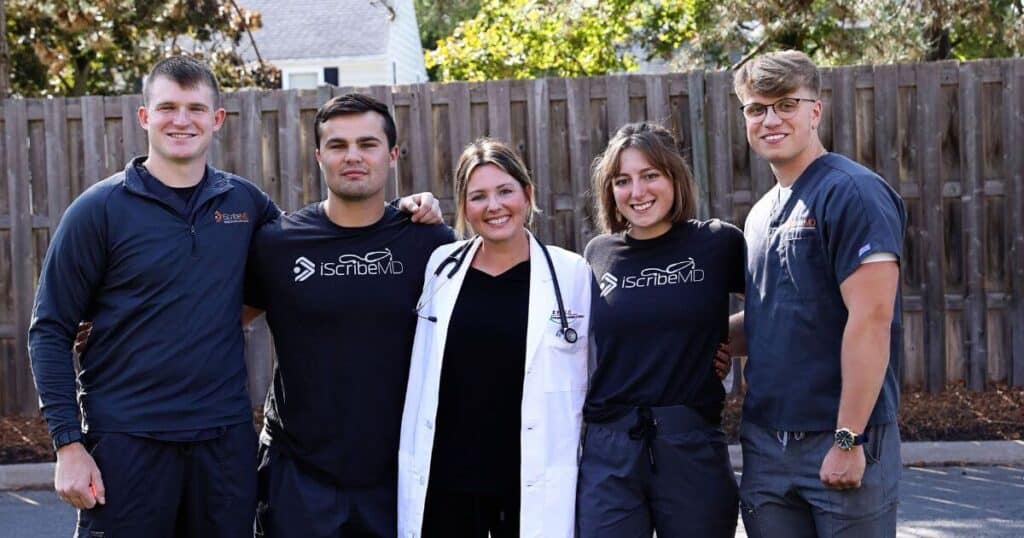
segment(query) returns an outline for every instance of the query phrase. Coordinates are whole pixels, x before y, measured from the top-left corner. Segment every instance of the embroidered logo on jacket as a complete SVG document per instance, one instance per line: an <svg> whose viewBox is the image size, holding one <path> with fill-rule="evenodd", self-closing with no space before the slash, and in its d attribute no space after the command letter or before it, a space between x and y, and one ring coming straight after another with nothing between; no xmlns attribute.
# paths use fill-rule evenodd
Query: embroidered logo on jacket
<svg viewBox="0 0 1024 538"><path fill-rule="evenodd" d="M217 224L225 224L248 223L249 219L247 212L223 212L217 209L214 214L214 219Z"/></svg>

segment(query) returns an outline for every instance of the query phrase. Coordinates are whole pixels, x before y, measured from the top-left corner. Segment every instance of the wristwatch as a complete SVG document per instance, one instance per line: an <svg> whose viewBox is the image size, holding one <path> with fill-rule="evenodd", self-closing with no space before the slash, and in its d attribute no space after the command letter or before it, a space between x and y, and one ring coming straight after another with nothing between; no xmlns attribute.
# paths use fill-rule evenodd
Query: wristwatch
<svg viewBox="0 0 1024 538"><path fill-rule="evenodd" d="M857 434L848 428L840 428L835 431L834 437L836 446L842 450L847 451L852 450L853 447L862 445L867 442L867 433Z"/></svg>
<svg viewBox="0 0 1024 538"><path fill-rule="evenodd" d="M57 434L53 436L53 445L55 452L64 446L76 442L83 442L84 437L81 431L77 429L72 429Z"/></svg>

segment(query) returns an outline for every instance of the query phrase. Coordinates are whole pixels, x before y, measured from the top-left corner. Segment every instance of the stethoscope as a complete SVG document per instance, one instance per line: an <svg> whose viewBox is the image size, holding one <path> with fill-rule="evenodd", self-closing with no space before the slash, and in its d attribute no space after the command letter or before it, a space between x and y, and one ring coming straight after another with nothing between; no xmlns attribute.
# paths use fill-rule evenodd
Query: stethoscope
<svg viewBox="0 0 1024 538"><path fill-rule="evenodd" d="M475 236L453 251L442 261L427 282L425 289L431 289L431 292L417 303L415 310L416 315L431 322L437 323L437 317L432 315L423 316L420 312L433 298L436 294L461 268L473 244L478 240L479 236ZM538 241L547 263L552 281L558 308L560 327L557 335L570 344L577 342L578 338L578 332L569 326L568 317L565 309L559 284L552 259L545 245ZM452 266L445 275L446 281L436 288L432 290L432 282L443 274L448 266Z"/></svg>

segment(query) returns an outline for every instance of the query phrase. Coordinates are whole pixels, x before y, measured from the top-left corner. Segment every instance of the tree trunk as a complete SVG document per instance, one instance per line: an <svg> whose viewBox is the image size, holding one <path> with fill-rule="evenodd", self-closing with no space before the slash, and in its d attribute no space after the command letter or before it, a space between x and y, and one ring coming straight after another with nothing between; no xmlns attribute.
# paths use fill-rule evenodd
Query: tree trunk
<svg viewBox="0 0 1024 538"><path fill-rule="evenodd" d="M924 35L928 48L925 59L928 61L936 61L950 59L952 46L949 29L943 27L941 22L937 20L925 29Z"/></svg>

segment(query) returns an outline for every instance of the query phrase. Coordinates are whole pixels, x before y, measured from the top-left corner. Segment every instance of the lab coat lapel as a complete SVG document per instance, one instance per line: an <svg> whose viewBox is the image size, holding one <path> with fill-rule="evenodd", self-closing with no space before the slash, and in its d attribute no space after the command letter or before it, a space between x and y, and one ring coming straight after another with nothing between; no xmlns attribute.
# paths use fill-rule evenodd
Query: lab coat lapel
<svg viewBox="0 0 1024 538"><path fill-rule="evenodd" d="M551 274L543 251L540 244L534 236L528 232L530 240L530 277L525 369L529 371L538 349L546 331L556 331L555 326L549 321L553 311L557 310L557 304L554 297L554 290L551 280Z"/></svg>
<svg viewBox="0 0 1024 538"><path fill-rule="evenodd" d="M438 343L437 350L443 353L452 313L468 269L480 244L479 240L469 239L472 241L463 263L449 281L445 283L447 273L451 267L446 267L442 273L435 280L435 286L441 286L433 299L437 309L433 314L438 319L434 326L434 340Z"/></svg>

